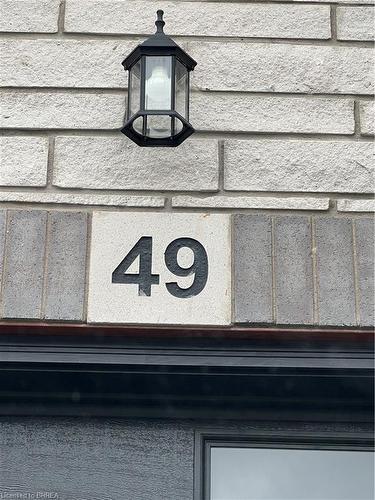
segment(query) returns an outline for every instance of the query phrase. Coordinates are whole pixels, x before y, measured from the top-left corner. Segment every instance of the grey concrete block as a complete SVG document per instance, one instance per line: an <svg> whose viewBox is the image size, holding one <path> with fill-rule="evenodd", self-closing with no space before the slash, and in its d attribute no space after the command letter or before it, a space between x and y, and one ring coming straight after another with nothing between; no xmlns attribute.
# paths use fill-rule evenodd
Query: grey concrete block
<svg viewBox="0 0 375 500"><path fill-rule="evenodd" d="M233 220L233 226L234 236L233 240L234 250L234 287L235 309L234 321L242 323L271 323L273 319L272 310L272 252L271 221L270 217L259 215L234 215Z"/></svg>
<svg viewBox="0 0 375 500"><path fill-rule="evenodd" d="M370 136L375 134L375 125L374 121L375 111L375 105L374 101L368 101L364 102L359 102L360 115L360 119L361 135L368 135Z"/></svg>
<svg viewBox="0 0 375 500"><path fill-rule="evenodd" d="M7 242L5 251L6 255L3 290L3 317L8 318L20 318L37 319L41 317L41 311L43 280L45 245L47 213L42 211L10 210L8 214Z"/></svg>
<svg viewBox="0 0 375 500"><path fill-rule="evenodd" d="M5 242L5 238L6 216L6 210L0 210L0 289L1 291L2 276L3 270L4 248ZM0 318L1 316L1 305L0 307ZM0 295L0 305L1 303L1 293Z"/></svg>
<svg viewBox="0 0 375 500"><path fill-rule="evenodd" d="M218 190L218 143L216 139L192 139L177 148L140 148L131 141L119 135L112 137L72 137L57 137L55 142L54 167L53 185L63 188L77 188L121 190L213 191Z"/></svg>
<svg viewBox="0 0 375 500"><path fill-rule="evenodd" d="M199 70L192 73L192 88L201 90L288 93L315 94L362 94L367 95L373 92L373 48L354 46L350 47L334 45L295 44L271 43L252 43L250 48L246 41L229 43L193 40L187 43L184 48L199 64ZM18 45L12 48L9 43L7 49L9 62L13 61L4 77L5 82L14 81L20 86L23 82L31 86L27 79L34 81L38 77L44 81L52 79L52 68L48 68L47 64L57 52L57 48L51 47L49 54L46 47L41 44L37 47L31 45L28 39L22 48ZM60 69L58 77L66 82L72 78L77 78L79 68L82 81L93 78L93 73L84 75L88 63L79 54L85 48L76 46L78 57L73 61L66 61L72 71L72 75L67 76L68 68ZM108 71L105 67L104 56L113 59L111 55L104 55L103 41L99 47L85 49L91 52L100 51L103 61L96 63L99 54L87 54L91 65L96 64L95 80L103 80ZM22 71L19 59L15 59L21 50L26 50L31 66ZM223 61L230 61L230 71L223 70ZM80 44L94 43L80 40ZM56 45L62 41L53 40ZM36 50L39 51L37 60ZM41 41L46 44L46 40Z"/></svg>
<svg viewBox="0 0 375 500"><path fill-rule="evenodd" d="M359 293L359 313L361 326L374 326L374 299L375 295L374 286L374 220L369 218L355 220L356 240L357 262Z"/></svg>
<svg viewBox="0 0 375 500"><path fill-rule="evenodd" d="M224 178L225 190L232 191L292 192L337 193L372 193L374 172L373 157L373 146L370 142L347 140L334 141L300 140L271 140L262 138L258 140L245 140L231 139L225 140L224 149L224 161L225 167Z"/></svg>
<svg viewBox="0 0 375 500"><path fill-rule="evenodd" d="M51 212L50 216L49 233L49 241L47 257L47 269L45 311L46 319L67 320L83 320L85 281L87 234L87 214L76 212Z"/></svg>
<svg viewBox="0 0 375 500"><path fill-rule="evenodd" d="M60 0L23 0L19 1L9 0L1 0L0 5L1 14L0 23L0 31L5 32L17 32L56 33L58 30L58 20Z"/></svg>
<svg viewBox="0 0 375 500"><path fill-rule="evenodd" d="M313 324L313 281L311 247L311 225L309 217L277 217L274 224L275 258L276 315L276 322L280 324Z"/></svg>
<svg viewBox="0 0 375 500"><path fill-rule="evenodd" d="M318 289L319 324L339 326L346 325L356 325L354 272L353 268L352 223L350 219L344 218L317 218L315 222L316 226L317 265Z"/></svg>
<svg viewBox="0 0 375 500"><path fill-rule="evenodd" d="M201 1L194 4L187 2L158 2L158 7L168 12L168 35L199 36L228 36L228 25L231 37L303 38L322 38L326 39L330 37L329 14L329 6L312 6L254 3L211 2ZM149 1L120 0L68 0L66 7L65 30L69 32L125 34L138 34L143 35L149 32L150 27Z"/></svg>

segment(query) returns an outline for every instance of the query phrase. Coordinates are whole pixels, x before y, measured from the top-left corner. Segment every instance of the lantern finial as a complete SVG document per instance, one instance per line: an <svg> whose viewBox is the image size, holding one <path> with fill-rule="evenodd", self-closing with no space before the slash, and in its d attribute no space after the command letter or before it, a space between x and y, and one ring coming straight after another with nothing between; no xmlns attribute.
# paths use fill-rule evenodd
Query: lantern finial
<svg viewBox="0 0 375 500"><path fill-rule="evenodd" d="M157 19L155 22L157 29L156 33L164 33L163 30L165 23L163 19L164 11L162 10L158 10L157 13Z"/></svg>

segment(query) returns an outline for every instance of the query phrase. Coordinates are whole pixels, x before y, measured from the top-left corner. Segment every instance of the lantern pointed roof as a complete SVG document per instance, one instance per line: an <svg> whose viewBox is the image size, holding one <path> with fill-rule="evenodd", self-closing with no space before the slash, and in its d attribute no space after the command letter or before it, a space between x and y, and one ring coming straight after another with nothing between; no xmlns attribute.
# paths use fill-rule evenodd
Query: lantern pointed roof
<svg viewBox="0 0 375 500"><path fill-rule="evenodd" d="M193 70L197 63L180 47L176 43L176 42L165 34L163 29L165 24L163 18L164 12L161 10L157 10L157 19L155 23L157 29L155 33L134 49L122 63L122 64L127 71L137 62L142 55L155 56L175 56L186 66L188 70Z"/></svg>
<svg viewBox="0 0 375 500"><path fill-rule="evenodd" d="M169 46L174 47L178 46L171 38L167 36L164 32L165 21L163 19L164 12L161 10L157 10L157 20L155 21L155 25L157 29L156 32L142 43L141 46Z"/></svg>

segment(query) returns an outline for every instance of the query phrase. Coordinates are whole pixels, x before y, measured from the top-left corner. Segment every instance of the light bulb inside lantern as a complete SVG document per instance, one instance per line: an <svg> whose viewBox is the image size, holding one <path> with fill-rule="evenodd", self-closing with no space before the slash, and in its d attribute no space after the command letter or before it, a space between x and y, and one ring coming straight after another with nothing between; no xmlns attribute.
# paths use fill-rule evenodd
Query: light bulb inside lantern
<svg viewBox="0 0 375 500"><path fill-rule="evenodd" d="M169 57L157 57L148 59L147 64L147 73L151 75L146 79L145 92L145 106L147 110L171 110L171 88L170 67L171 61ZM168 115L148 115L147 120L147 136L155 138L163 138L171 136L171 117Z"/></svg>
<svg viewBox="0 0 375 500"><path fill-rule="evenodd" d="M154 67L152 70L151 75L146 81L146 90L145 94L146 100L146 109L153 110L167 110L171 109L171 80L166 67L160 65Z"/></svg>

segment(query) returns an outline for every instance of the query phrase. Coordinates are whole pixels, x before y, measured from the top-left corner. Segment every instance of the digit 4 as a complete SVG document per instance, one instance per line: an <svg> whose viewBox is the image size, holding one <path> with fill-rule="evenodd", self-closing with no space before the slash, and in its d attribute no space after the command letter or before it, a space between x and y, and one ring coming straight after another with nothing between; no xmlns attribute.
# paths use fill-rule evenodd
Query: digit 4
<svg viewBox="0 0 375 500"><path fill-rule="evenodd" d="M138 284L138 295L143 296L151 296L151 286L159 284L160 274L152 274L152 237L146 236L142 236L112 273L112 283ZM139 256L139 270L138 274L125 273L127 270Z"/></svg>

